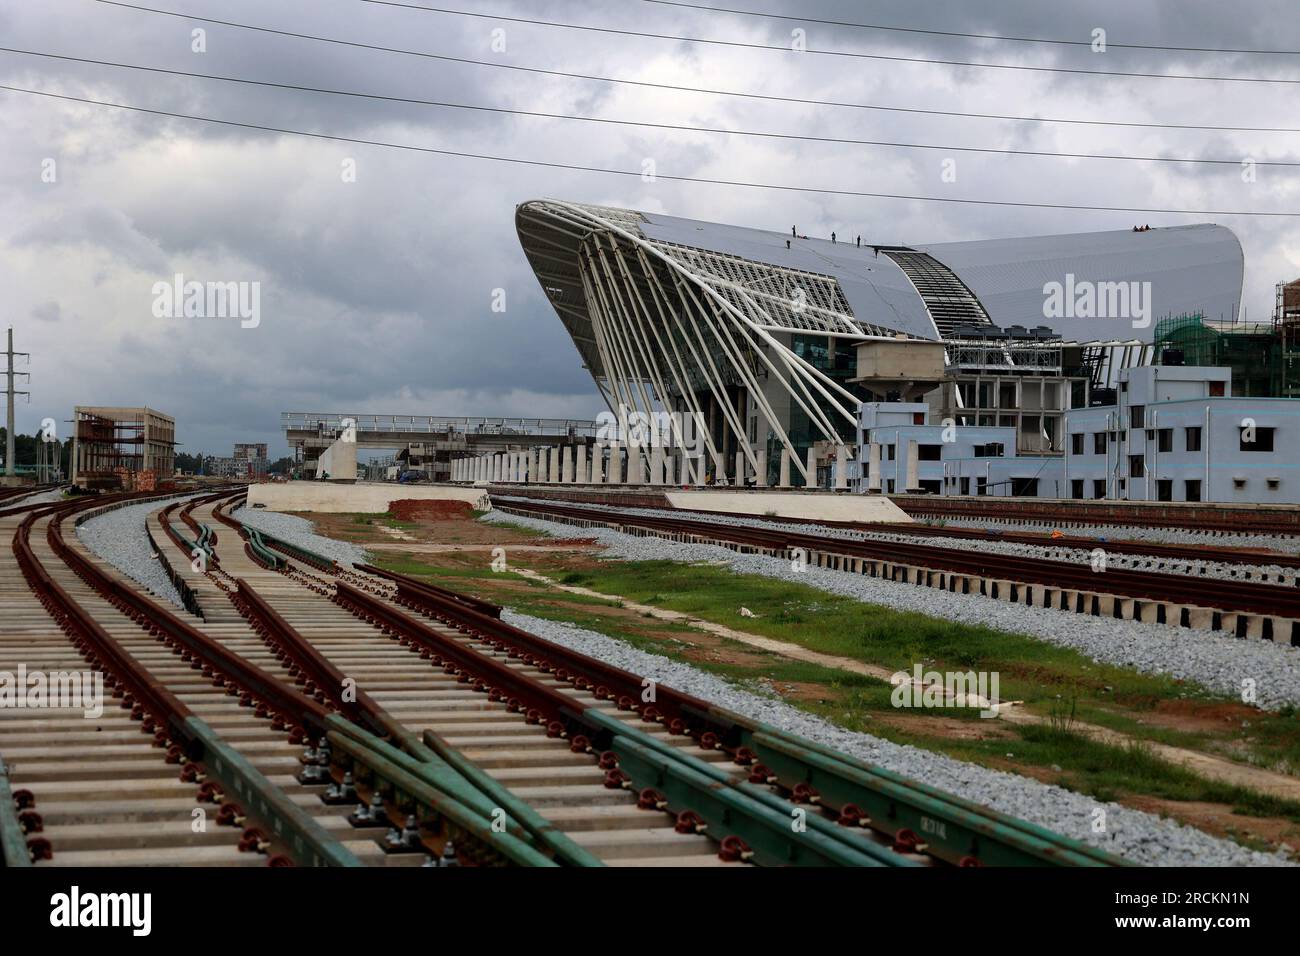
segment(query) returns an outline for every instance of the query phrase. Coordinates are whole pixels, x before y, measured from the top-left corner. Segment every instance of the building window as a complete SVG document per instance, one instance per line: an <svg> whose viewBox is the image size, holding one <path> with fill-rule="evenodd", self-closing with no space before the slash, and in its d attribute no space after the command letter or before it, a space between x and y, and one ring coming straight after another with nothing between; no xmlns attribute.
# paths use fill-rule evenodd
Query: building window
<svg viewBox="0 0 1300 956"><path fill-rule="evenodd" d="M1093 453L1103 455L1107 453L1106 442L1106 433L1102 432L1093 433Z"/></svg>
<svg viewBox="0 0 1300 956"><path fill-rule="evenodd" d="M895 444L890 444L885 446L887 454L887 460L891 461L895 460Z"/></svg>
<svg viewBox="0 0 1300 956"><path fill-rule="evenodd" d="M1209 382L1209 397L1224 397L1225 393L1224 383L1220 381Z"/></svg>
<svg viewBox="0 0 1300 956"><path fill-rule="evenodd" d="M1201 480L1185 480L1185 499L1189 502L1197 502L1201 501Z"/></svg>
<svg viewBox="0 0 1300 956"><path fill-rule="evenodd" d="M1093 479L1093 497L1096 499L1106 499L1106 483L1105 479Z"/></svg>
<svg viewBox="0 0 1300 956"><path fill-rule="evenodd" d="M1191 452L1201 451L1201 446L1202 430L1200 426L1195 427L1187 427L1185 430L1185 443L1186 451Z"/></svg>
<svg viewBox="0 0 1300 956"><path fill-rule="evenodd" d="M1157 430L1157 447L1159 452L1164 453L1173 451L1173 428L1165 428Z"/></svg>
<svg viewBox="0 0 1300 956"><path fill-rule="evenodd" d="M922 444L918 446L918 461L941 461L942 444Z"/></svg>
<svg viewBox="0 0 1300 956"><path fill-rule="evenodd" d="M1016 497L1033 497L1037 496L1038 490L1038 479L1034 478L1012 478L1012 495Z"/></svg>
<svg viewBox="0 0 1300 956"><path fill-rule="evenodd" d="M976 478L976 496L983 496L987 495L987 478L981 476Z"/></svg>
<svg viewBox="0 0 1300 956"><path fill-rule="evenodd" d="M1173 481L1169 479L1158 479L1156 483L1157 487L1157 501L1173 501Z"/></svg>
<svg viewBox="0 0 1300 956"><path fill-rule="evenodd" d="M1143 455L1128 455L1129 465L1129 476L1135 478L1142 478L1146 474L1144 469L1145 463Z"/></svg>
<svg viewBox="0 0 1300 956"><path fill-rule="evenodd" d="M973 456L977 458L999 458L1004 456L1004 447L1002 443L997 442L993 442L982 445L975 445L973 449Z"/></svg>
<svg viewBox="0 0 1300 956"><path fill-rule="evenodd" d="M1074 455L1082 455L1084 452L1084 433L1073 433L1071 436L1071 453Z"/></svg>
<svg viewBox="0 0 1300 956"><path fill-rule="evenodd" d="M970 480L967 476L960 479L960 494L963 496L970 496Z"/></svg>
<svg viewBox="0 0 1300 956"><path fill-rule="evenodd" d="M1240 450L1244 452L1262 452L1271 453L1274 449L1274 428L1268 427L1242 426L1240 430Z"/></svg>
<svg viewBox="0 0 1300 956"><path fill-rule="evenodd" d="M1139 405L1130 406L1130 427L1139 429L1144 427L1144 416L1145 406Z"/></svg>
<svg viewBox="0 0 1300 956"><path fill-rule="evenodd" d="M1071 482L1071 497L1074 499L1084 499L1084 479L1073 479Z"/></svg>
<svg viewBox="0 0 1300 956"><path fill-rule="evenodd" d="M895 494L895 479L887 479L887 494Z"/></svg>
<svg viewBox="0 0 1300 956"><path fill-rule="evenodd" d="M925 425L926 412L913 412L913 425Z"/></svg>

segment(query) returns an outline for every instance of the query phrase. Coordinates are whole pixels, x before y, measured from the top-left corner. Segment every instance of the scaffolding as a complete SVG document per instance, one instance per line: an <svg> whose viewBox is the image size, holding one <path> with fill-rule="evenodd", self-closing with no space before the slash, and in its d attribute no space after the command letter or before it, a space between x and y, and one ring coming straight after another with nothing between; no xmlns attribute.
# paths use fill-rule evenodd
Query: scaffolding
<svg viewBox="0 0 1300 956"><path fill-rule="evenodd" d="M1287 283L1279 283L1276 287L1276 302L1274 316L1274 327L1280 344L1283 382L1281 397L1294 398L1300 397L1300 279Z"/></svg>
<svg viewBox="0 0 1300 956"><path fill-rule="evenodd" d="M87 490L116 490L139 491L155 490L160 482L170 481L174 473L175 420L149 408L79 407L74 408L72 473L74 483Z"/></svg>
<svg viewBox="0 0 1300 956"><path fill-rule="evenodd" d="M1231 368L1233 395L1237 397L1266 397L1295 396L1298 383L1296 372L1300 370L1300 363L1289 367L1284 360L1283 340L1275 323L1215 322L1207 320L1202 313L1191 313L1160 319L1155 330L1156 355L1158 364L1167 364L1166 352L1181 352L1181 364L1189 366Z"/></svg>

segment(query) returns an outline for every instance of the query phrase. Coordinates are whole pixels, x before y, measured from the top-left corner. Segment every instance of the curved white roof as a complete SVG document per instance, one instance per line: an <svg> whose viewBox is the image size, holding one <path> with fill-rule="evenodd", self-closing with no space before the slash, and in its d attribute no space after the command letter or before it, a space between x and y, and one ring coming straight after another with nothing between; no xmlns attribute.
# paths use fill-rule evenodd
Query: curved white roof
<svg viewBox="0 0 1300 956"><path fill-rule="evenodd" d="M948 269L974 294L994 326L1049 326L1065 340L1084 343L1120 340L1151 341L1156 321L1163 316L1202 311L1208 319L1233 318L1240 305L1245 261L1239 241L1230 229L1213 223L1130 230L886 247L926 253ZM859 249L850 235L833 244L829 239L792 237L789 233L586 205L581 208L654 242L744 259L752 263L825 276L839 285L853 318L871 334L894 333L931 340L942 337L927 305L903 269L865 237ZM1069 274L1077 282L1150 282L1152 321L1147 328L1134 328L1128 320L1110 318L1049 318L1044 316L1045 283L1065 283ZM547 206L546 200L521 205L520 210Z"/></svg>

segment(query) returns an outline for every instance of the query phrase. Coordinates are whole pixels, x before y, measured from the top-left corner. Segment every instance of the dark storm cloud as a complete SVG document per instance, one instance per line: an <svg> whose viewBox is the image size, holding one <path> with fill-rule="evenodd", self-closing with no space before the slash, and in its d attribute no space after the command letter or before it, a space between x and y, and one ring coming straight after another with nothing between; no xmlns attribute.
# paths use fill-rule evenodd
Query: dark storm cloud
<svg viewBox="0 0 1300 956"><path fill-rule="evenodd" d="M187 451L223 452L234 440L276 440L281 410L591 416L601 405L520 251L512 222L517 202L549 196L823 235L832 231L887 242L925 242L1194 221L1202 217L926 205L622 178L443 157L198 123L0 92L0 283L9 295L20 348L33 352L33 401L18 422L28 432L50 411L63 420L75 403L150 404L176 415ZM939 178L945 152L860 147L565 122L292 91L0 54L0 82L158 109L364 139L633 170L651 158L660 174L887 192L1112 205L1300 209L1292 172L1261 167L1257 183L1243 184L1237 168L957 154L957 183ZM0 32L5 46L188 71L424 99L804 135L1158 156L1296 157L1300 136L1056 126L829 108L664 91L470 66L245 31L76 0L0 1ZM509 64L682 85L884 105L1095 119L1245 125L1295 125L1295 87L973 70L611 36L381 7L359 2L154 0L157 6L329 37ZM1254 0L1248 13L1208 2L1049 4L1027 1L864 4L842 0L733 0L752 9L950 30L1088 39L1097 26L1114 42L1300 49L1300 33L1289 0ZM1300 57L1108 51L858 30L808 23L810 47L1086 69L1300 75ZM599 3L484 0L465 9L784 46L797 22L712 14L629 0ZM261 323L253 330L229 320L157 318L152 311L154 282L186 279L261 283ZM1300 270L1300 242L1290 221L1231 219L1248 261L1246 301L1253 319L1267 315L1274 282ZM207 53L190 51L194 27L206 28ZM495 27L505 30L506 51L491 49ZM44 161L56 161L56 182L41 179ZM507 297L504 315L490 309L497 289Z"/></svg>

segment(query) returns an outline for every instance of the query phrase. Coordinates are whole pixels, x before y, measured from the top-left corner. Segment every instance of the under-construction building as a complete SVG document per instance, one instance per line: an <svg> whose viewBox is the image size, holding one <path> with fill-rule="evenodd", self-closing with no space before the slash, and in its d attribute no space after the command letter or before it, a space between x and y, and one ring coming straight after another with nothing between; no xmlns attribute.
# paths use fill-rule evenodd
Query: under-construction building
<svg viewBox="0 0 1300 956"><path fill-rule="evenodd" d="M1280 344L1283 379L1282 390L1278 393L1283 397L1300 398L1300 279L1287 283L1277 284L1274 324Z"/></svg>
<svg viewBox="0 0 1300 956"><path fill-rule="evenodd" d="M81 489L109 491L121 490L138 491L154 490L160 482L171 480L174 474L175 421L172 417L145 407L96 407L78 406L74 408L73 429L72 480Z"/></svg>

